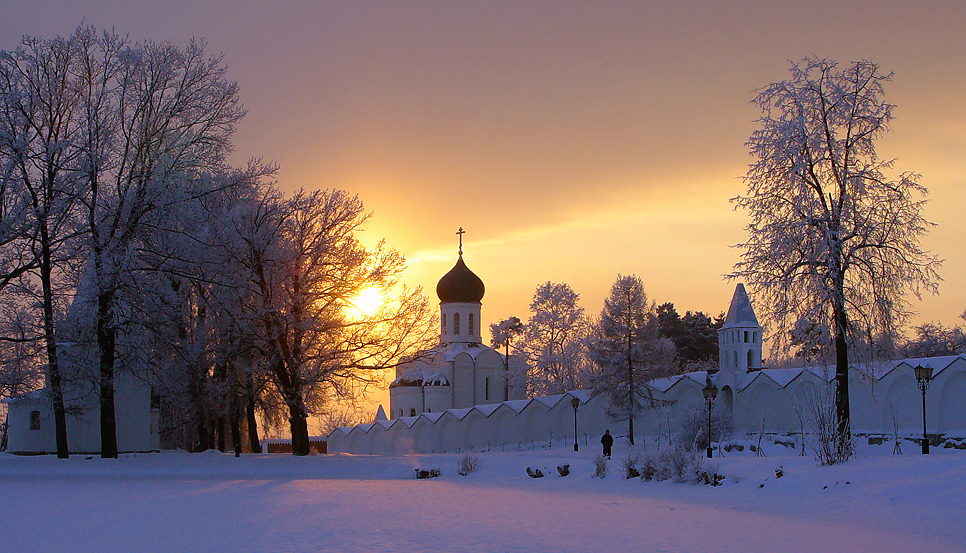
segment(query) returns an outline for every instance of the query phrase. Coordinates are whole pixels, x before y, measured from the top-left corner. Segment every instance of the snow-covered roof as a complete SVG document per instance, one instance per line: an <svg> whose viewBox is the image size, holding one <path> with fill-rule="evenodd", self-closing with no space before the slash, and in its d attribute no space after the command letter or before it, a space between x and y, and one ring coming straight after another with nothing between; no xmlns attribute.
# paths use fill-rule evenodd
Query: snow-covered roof
<svg viewBox="0 0 966 553"><path fill-rule="evenodd" d="M498 403L496 404L491 404L479 405L475 406L475 409L481 412L483 415L488 417L490 415L503 404Z"/></svg>
<svg viewBox="0 0 966 553"><path fill-rule="evenodd" d="M543 396L535 396L532 400L540 403L546 407L551 408L564 398L564 394L553 394L555 395Z"/></svg>
<svg viewBox="0 0 966 553"><path fill-rule="evenodd" d="M444 411L449 414L458 420L461 420L474 409L471 406L470 408L450 409Z"/></svg>
<svg viewBox="0 0 966 553"><path fill-rule="evenodd" d="M46 389L40 389L13 397L0 399L0 403L14 404L21 401L26 402L36 402L44 400L46 397Z"/></svg>
<svg viewBox="0 0 966 553"><path fill-rule="evenodd" d="M440 346L440 351L446 361L453 361L460 353L465 353L471 356L475 360L482 352L493 349L481 343L471 342L453 342Z"/></svg>
<svg viewBox="0 0 966 553"><path fill-rule="evenodd" d="M441 412L434 412L436 413L429 412L419 414L418 418L424 418L428 420L433 423L439 420L439 418L445 413Z"/></svg>
<svg viewBox="0 0 966 553"><path fill-rule="evenodd" d="M395 421L400 419L395 419L391 421L387 419L377 419L373 424L377 425L383 428L384 429L388 429Z"/></svg>
<svg viewBox="0 0 966 553"><path fill-rule="evenodd" d="M785 369L769 369L766 371L758 371L761 372L765 372L767 376L773 380L779 387L783 388L804 372L804 369L800 368L787 368Z"/></svg>
<svg viewBox="0 0 966 553"><path fill-rule="evenodd" d="M573 391L568 391L565 395L578 398L581 403L585 403L589 401L592 397L592 392L589 390L571 390Z"/></svg>
<svg viewBox="0 0 966 553"><path fill-rule="evenodd" d="M652 380L649 385L654 390L664 393L677 384L683 382L692 381L700 386L704 386L707 378L707 371L695 371L693 372Z"/></svg>
<svg viewBox="0 0 966 553"><path fill-rule="evenodd" d="M403 375L397 377L390 385L390 387L429 386L448 386L449 382L445 375L432 369L435 367L421 366L414 366Z"/></svg>
<svg viewBox="0 0 966 553"><path fill-rule="evenodd" d="M966 355L961 354L954 356L939 356L919 359L913 358L900 360L895 362L895 366L906 365L913 369L917 365L933 367L933 378L962 357L966 361Z"/></svg>
<svg viewBox="0 0 966 553"><path fill-rule="evenodd" d="M520 400L509 400L502 403L517 413L521 413L532 400L526 399Z"/></svg>

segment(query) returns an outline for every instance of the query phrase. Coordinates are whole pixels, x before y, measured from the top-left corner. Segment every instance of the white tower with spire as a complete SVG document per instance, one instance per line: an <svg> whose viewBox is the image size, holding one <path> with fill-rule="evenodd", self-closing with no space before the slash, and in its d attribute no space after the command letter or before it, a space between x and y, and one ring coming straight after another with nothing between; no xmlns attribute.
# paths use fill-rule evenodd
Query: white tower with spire
<svg viewBox="0 0 966 553"><path fill-rule="evenodd" d="M718 332L719 344L719 369L723 372L743 373L760 369L762 364L762 328L759 324L743 284L739 283L736 287L724 324Z"/></svg>

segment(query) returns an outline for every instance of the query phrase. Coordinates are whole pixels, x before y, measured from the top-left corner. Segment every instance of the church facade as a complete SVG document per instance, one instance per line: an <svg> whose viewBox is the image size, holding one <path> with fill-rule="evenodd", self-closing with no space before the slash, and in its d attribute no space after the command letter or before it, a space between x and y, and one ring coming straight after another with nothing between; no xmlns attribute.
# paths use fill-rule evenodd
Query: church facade
<svg viewBox="0 0 966 553"><path fill-rule="evenodd" d="M463 259L461 246L457 264L438 281L436 290L440 303L440 327L439 344L432 350L425 352L397 368L396 377L390 386L390 406L389 419L412 418L424 413L440 413L450 410L525 398L525 382L515 383L509 374L525 374L527 364L519 354L506 356L482 343L481 310L485 287L483 281L467 267Z"/></svg>

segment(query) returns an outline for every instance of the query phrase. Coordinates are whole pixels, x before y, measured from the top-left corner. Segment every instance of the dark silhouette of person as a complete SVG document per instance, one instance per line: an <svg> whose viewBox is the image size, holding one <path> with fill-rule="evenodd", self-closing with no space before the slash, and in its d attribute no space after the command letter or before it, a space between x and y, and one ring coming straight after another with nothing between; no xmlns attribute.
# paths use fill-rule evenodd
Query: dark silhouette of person
<svg viewBox="0 0 966 553"><path fill-rule="evenodd" d="M610 459L611 457L611 450L613 443L613 438L608 428L600 439L601 443L603 447L603 455Z"/></svg>

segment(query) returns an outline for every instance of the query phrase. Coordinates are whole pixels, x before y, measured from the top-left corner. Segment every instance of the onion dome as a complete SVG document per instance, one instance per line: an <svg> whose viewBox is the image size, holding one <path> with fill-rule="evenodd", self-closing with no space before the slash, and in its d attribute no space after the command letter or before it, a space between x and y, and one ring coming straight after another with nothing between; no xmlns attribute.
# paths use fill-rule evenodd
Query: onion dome
<svg viewBox="0 0 966 553"><path fill-rule="evenodd" d="M439 280L436 289L437 295L441 303L480 303L485 293L485 289L483 281L467 267L461 255L454 267Z"/></svg>

